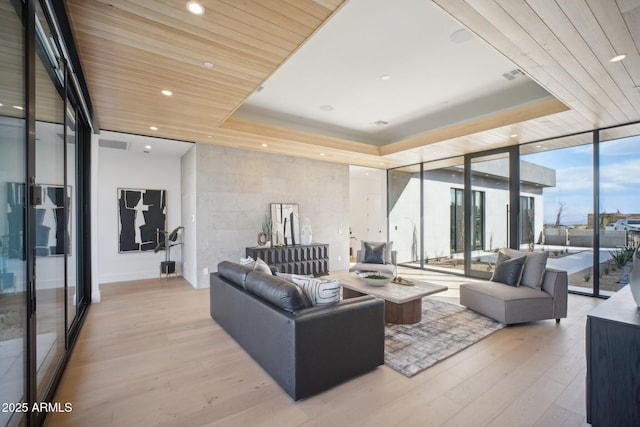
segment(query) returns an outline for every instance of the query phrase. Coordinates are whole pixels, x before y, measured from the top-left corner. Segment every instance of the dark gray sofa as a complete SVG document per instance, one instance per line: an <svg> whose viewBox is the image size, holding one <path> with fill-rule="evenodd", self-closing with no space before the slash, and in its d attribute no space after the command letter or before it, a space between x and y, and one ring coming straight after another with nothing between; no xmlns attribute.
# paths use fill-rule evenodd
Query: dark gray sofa
<svg viewBox="0 0 640 427"><path fill-rule="evenodd" d="M349 379L367 372L384 363L384 300L375 297L367 296L342 301L333 305L321 307L310 307L298 287L280 277L255 271L231 262L221 262L216 273L210 274L210 313L212 318L252 356L294 400L314 395Z"/></svg>

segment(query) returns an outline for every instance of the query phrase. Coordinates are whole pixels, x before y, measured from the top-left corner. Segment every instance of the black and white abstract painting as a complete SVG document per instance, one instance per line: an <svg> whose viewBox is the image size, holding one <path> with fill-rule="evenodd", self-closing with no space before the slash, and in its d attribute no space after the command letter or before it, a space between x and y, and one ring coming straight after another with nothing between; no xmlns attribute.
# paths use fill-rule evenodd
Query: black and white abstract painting
<svg viewBox="0 0 640 427"><path fill-rule="evenodd" d="M70 201L71 187L68 187L66 194L63 186L51 185L41 185L42 193L42 204L35 207L36 229L36 246L35 250L37 256L49 256L70 254L70 237L68 231L70 228L68 211L65 208L65 203L70 212Z"/></svg>
<svg viewBox="0 0 640 427"><path fill-rule="evenodd" d="M300 232L299 223L298 204L272 203L271 206L272 245L287 245L285 246L300 244Z"/></svg>
<svg viewBox="0 0 640 427"><path fill-rule="evenodd" d="M118 188L119 233L118 240L120 253L147 251L152 250L158 245L156 229L165 230L166 218L166 190L140 189L132 189Z"/></svg>

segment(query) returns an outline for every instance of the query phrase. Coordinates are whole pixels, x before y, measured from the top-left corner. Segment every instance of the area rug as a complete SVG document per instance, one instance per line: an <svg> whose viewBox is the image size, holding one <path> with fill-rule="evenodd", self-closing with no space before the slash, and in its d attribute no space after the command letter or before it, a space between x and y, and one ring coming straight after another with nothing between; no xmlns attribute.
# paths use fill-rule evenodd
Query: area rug
<svg viewBox="0 0 640 427"><path fill-rule="evenodd" d="M386 328L385 347L385 364L406 376L411 377L477 342L505 326L501 323L476 313L462 306L448 303L430 298L423 298L422 320L416 324L404 325L388 324Z"/></svg>

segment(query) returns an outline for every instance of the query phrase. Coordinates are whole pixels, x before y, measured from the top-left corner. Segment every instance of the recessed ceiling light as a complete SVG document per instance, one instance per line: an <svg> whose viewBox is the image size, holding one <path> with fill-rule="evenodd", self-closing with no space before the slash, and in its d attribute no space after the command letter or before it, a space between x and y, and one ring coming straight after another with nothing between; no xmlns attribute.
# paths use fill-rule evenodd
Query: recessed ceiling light
<svg viewBox="0 0 640 427"><path fill-rule="evenodd" d="M150 126L149 129L155 131L159 130L158 129L158 127L154 126Z"/></svg>
<svg viewBox="0 0 640 427"><path fill-rule="evenodd" d="M145 145L145 149L148 150L150 150L152 147L149 145Z"/></svg>
<svg viewBox="0 0 640 427"><path fill-rule="evenodd" d="M518 134L514 134L516 133L510 135L511 138L515 138L518 137Z"/></svg>
<svg viewBox="0 0 640 427"><path fill-rule="evenodd" d="M212 135L208 135L208 138L212 138Z"/></svg>
<svg viewBox="0 0 640 427"><path fill-rule="evenodd" d="M613 57L608 61L611 62L618 62L626 58L628 56L625 54L620 54Z"/></svg>
<svg viewBox="0 0 640 427"><path fill-rule="evenodd" d="M0 107L4 106L2 105L4 104L0 103Z"/></svg>
<svg viewBox="0 0 640 427"><path fill-rule="evenodd" d="M204 14L205 10L205 9L199 2L192 0L187 2L186 6L188 11L196 15L200 15Z"/></svg>
<svg viewBox="0 0 640 427"><path fill-rule="evenodd" d="M163 90L162 89L161 93L166 96L172 96L173 94L173 92L169 90L165 90L167 89Z"/></svg>
<svg viewBox="0 0 640 427"><path fill-rule="evenodd" d="M23 110L23 107L21 106L15 106L14 104L13 108L19 110Z"/></svg>
<svg viewBox="0 0 640 427"><path fill-rule="evenodd" d="M321 105L319 108L323 111L331 111L335 108L333 106L329 105Z"/></svg>
<svg viewBox="0 0 640 427"><path fill-rule="evenodd" d="M214 67L214 64L212 62L206 61L204 63L203 61L203 66L210 69Z"/></svg>
<svg viewBox="0 0 640 427"><path fill-rule="evenodd" d="M268 144L264 143L260 145L265 148L268 147Z"/></svg>
<svg viewBox="0 0 640 427"><path fill-rule="evenodd" d="M391 76L389 75L382 75L381 78L381 80L386 81L391 79Z"/></svg>
<svg viewBox="0 0 640 427"><path fill-rule="evenodd" d="M322 156L325 156L325 153L321 153L318 155Z"/></svg>

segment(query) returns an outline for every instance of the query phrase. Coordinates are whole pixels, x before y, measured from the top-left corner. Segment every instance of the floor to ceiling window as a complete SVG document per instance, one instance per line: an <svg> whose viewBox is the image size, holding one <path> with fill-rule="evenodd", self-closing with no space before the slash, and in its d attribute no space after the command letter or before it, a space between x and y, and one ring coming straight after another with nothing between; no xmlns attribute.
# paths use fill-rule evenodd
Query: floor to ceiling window
<svg viewBox="0 0 640 427"><path fill-rule="evenodd" d="M89 293L90 285L88 211L88 183L89 129L86 116L79 108L80 100L73 86L67 59L62 57L61 37L48 9L49 2L0 0L0 32L2 36L0 92L0 199L4 205L0 217L0 400L9 405L0 412L0 426L27 425L42 425L47 411L33 409L52 400L65 361L86 312L88 302L84 296Z"/></svg>
<svg viewBox="0 0 640 427"><path fill-rule="evenodd" d="M27 301L26 256L24 243L25 229L24 211L26 172L26 139L25 58L25 39L23 23L20 18L23 14L22 4L7 0L0 0L0 37L1 43L0 56L2 63L0 78L0 199L2 206L0 213L0 402L18 404L27 403L26 376L25 367L27 358L27 319L25 312ZM18 411L0 411L0 426L25 423L25 414Z"/></svg>
<svg viewBox="0 0 640 427"><path fill-rule="evenodd" d="M605 296L620 289L629 279L628 255L640 244L640 198L636 197L640 176L635 171L640 160L640 123L626 125L577 134L517 146L517 150L505 149L441 160L389 171L389 237L407 248L400 262L410 266L456 272L480 277L490 275L498 249L508 247L532 251L545 251L549 253L548 266L568 271L569 291ZM419 180L422 175L422 194Z"/></svg>
<svg viewBox="0 0 640 427"><path fill-rule="evenodd" d="M489 278L497 261L497 253L500 249L510 247L510 235L509 228L512 208L510 204L511 197L510 180L511 173L510 160L511 155L507 149L485 155L476 155L470 156L470 181L471 185L470 196L471 206L468 214L471 234L468 238L470 243L469 254L470 258L466 273L474 276Z"/></svg>
<svg viewBox="0 0 640 427"><path fill-rule="evenodd" d="M569 286L578 291L589 292L593 290L594 277L593 264L593 228L588 219L593 211L593 133L588 133L520 146L520 195L533 198L534 211L538 214L532 222L533 238L527 245L535 250L549 252L548 266L568 271Z"/></svg>
<svg viewBox="0 0 640 427"><path fill-rule="evenodd" d="M423 244L423 266L444 271L462 272L464 268L464 217L463 193L464 185L464 161L461 157L423 164L423 187L424 211L423 232L421 236Z"/></svg>
<svg viewBox="0 0 640 427"><path fill-rule="evenodd" d="M640 243L640 198L637 193L640 188L640 175L637 168L640 163L640 123L601 131L599 149L599 222L598 226L600 233L599 241L601 258L599 277L599 290L605 295L619 290L628 283L630 271L630 257L633 251Z"/></svg>
<svg viewBox="0 0 640 427"><path fill-rule="evenodd" d="M421 198L420 165L416 165L388 171L388 216L389 224L388 228L389 240L393 242L393 250L396 251L397 263L408 265L420 265L421 254L420 250L421 218Z"/></svg>
<svg viewBox="0 0 640 427"><path fill-rule="evenodd" d="M38 400L43 402L62 360L65 350L65 267L69 241L68 236L69 230L67 203L68 192L65 188L65 126L64 67L56 58L50 29L43 11L38 5L36 15L37 25L36 54L36 120L35 175L36 191L41 193L40 203L35 206L36 230L35 264L36 278L36 357Z"/></svg>

